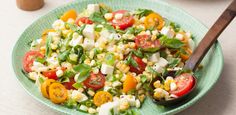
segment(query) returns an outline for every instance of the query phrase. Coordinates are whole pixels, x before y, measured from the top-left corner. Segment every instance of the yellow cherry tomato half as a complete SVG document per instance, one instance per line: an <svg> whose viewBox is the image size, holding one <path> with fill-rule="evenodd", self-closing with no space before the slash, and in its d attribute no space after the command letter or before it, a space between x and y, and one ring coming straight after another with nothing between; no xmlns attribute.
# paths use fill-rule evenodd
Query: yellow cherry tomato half
<svg viewBox="0 0 236 115"><path fill-rule="evenodd" d="M77 16L77 14L75 10L74 9L70 9L72 10L69 10L62 15L60 19L64 21L65 22L69 19L71 18L75 20Z"/></svg>
<svg viewBox="0 0 236 115"><path fill-rule="evenodd" d="M41 92L44 97L49 98L49 86L56 81L53 79L48 79L44 81L41 86Z"/></svg>
<svg viewBox="0 0 236 115"><path fill-rule="evenodd" d="M137 85L137 81L135 77L133 75L129 74L128 74L125 79L124 83L123 84L123 92L127 93L128 92L133 89L135 89L136 85Z"/></svg>
<svg viewBox="0 0 236 115"><path fill-rule="evenodd" d="M105 103L112 101L112 96L109 92L103 91L98 91L95 95L93 99L94 103L96 106L100 106Z"/></svg>
<svg viewBox="0 0 236 115"><path fill-rule="evenodd" d="M144 24L146 28L150 28L157 27L158 30L161 30L164 25L164 20L159 14L155 13L151 13L147 16L146 17L144 21Z"/></svg>
<svg viewBox="0 0 236 115"><path fill-rule="evenodd" d="M49 88L49 95L50 99L53 103L58 104L65 102L68 96L68 93L66 87L59 83L54 82L56 83L51 84Z"/></svg>

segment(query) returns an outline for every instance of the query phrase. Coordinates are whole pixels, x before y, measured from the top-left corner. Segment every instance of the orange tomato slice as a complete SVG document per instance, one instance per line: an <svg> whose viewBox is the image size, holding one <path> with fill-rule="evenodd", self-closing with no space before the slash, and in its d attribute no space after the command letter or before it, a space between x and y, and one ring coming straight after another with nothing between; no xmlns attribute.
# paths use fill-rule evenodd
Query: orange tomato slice
<svg viewBox="0 0 236 115"><path fill-rule="evenodd" d="M127 93L129 91L136 88L137 82L136 78L130 74L129 73L126 77L126 78L123 84L123 92Z"/></svg>
<svg viewBox="0 0 236 115"><path fill-rule="evenodd" d="M62 84L58 83L54 82L56 83L51 84L49 88L49 95L50 99L53 103L57 104L65 102L68 96L67 90Z"/></svg>
<svg viewBox="0 0 236 115"><path fill-rule="evenodd" d="M95 95L93 99L94 103L96 106L100 106L105 103L112 101L112 96L109 92L103 91L98 91Z"/></svg>
<svg viewBox="0 0 236 115"><path fill-rule="evenodd" d="M152 13L147 16L146 17L144 21L144 24L146 28L150 28L157 27L158 30L161 30L164 25L164 20L159 14L155 13Z"/></svg>
<svg viewBox="0 0 236 115"><path fill-rule="evenodd" d="M65 22L69 19L71 18L75 20L77 16L77 14L75 10L74 9L70 9L72 10L69 10L62 15L60 19L64 21Z"/></svg>
<svg viewBox="0 0 236 115"><path fill-rule="evenodd" d="M56 81L53 79L48 79L44 81L41 86L41 92L44 97L49 98L49 86Z"/></svg>

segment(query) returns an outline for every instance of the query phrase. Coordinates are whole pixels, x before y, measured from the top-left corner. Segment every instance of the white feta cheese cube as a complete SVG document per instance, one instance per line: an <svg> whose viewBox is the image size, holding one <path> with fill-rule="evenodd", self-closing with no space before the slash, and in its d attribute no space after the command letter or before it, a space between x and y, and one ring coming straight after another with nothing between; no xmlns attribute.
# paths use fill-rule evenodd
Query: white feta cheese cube
<svg viewBox="0 0 236 115"><path fill-rule="evenodd" d="M63 76L63 72L64 73L61 69L59 70L57 70L56 73L57 77L59 77Z"/></svg>
<svg viewBox="0 0 236 115"><path fill-rule="evenodd" d="M160 54L161 53L157 52L153 54L149 57L149 61L154 62L158 62L160 58Z"/></svg>
<svg viewBox="0 0 236 115"><path fill-rule="evenodd" d="M120 101L112 101L114 102L109 102L102 105L101 106L99 110L98 115L111 115L111 112L110 112L112 108L114 110L114 114L118 114L118 109L117 109L120 103L118 102Z"/></svg>
<svg viewBox="0 0 236 115"><path fill-rule="evenodd" d="M33 67L32 65L31 69L33 71L39 72L46 71L49 69L48 67L44 65L39 62L34 61L33 63Z"/></svg>
<svg viewBox="0 0 236 115"><path fill-rule="evenodd" d="M158 62L158 64L162 67L164 67L168 65L168 61L165 59L161 57Z"/></svg>
<svg viewBox="0 0 236 115"><path fill-rule="evenodd" d="M73 38L72 39L69 43L70 46L74 47L78 45L81 45L83 41L83 36L79 35L76 37L76 35L75 37L73 33Z"/></svg>
<svg viewBox="0 0 236 115"><path fill-rule="evenodd" d="M116 40L120 40L121 39L121 35L116 33L112 33L111 35L110 33L109 39L112 40L112 39Z"/></svg>
<svg viewBox="0 0 236 115"><path fill-rule="evenodd" d="M82 105L78 108L81 108L79 109L86 112L87 110L88 112L88 107L84 105Z"/></svg>
<svg viewBox="0 0 236 115"><path fill-rule="evenodd" d="M101 73L106 74L112 74L113 73L114 67L106 64L102 64L101 69Z"/></svg>
<svg viewBox="0 0 236 115"><path fill-rule="evenodd" d="M100 8L98 4L88 4L87 6L87 10L89 13L90 14L94 13L95 12L99 12L100 10Z"/></svg>
<svg viewBox="0 0 236 115"><path fill-rule="evenodd" d="M193 51L195 49L195 45L194 41L190 38L188 41L188 44L191 50Z"/></svg>
<svg viewBox="0 0 236 115"><path fill-rule="evenodd" d="M191 34L192 35L190 32L186 32L185 35L187 38L191 38Z"/></svg>
<svg viewBox="0 0 236 115"><path fill-rule="evenodd" d="M83 48L86 50L91 50L94 46L95 44L94 39L91 39L85 38L83 44Z"/></svg>
<svg viewBox="0 0 236 115"><path fill-rule="evenodd" d="M173 91L177 89L177 87L176 83L172 82L170 84L170 90Z"/></svg>
<svg viewBox="0 0 236 115"><path fill-rule="evenodd" d="M78 102L82 102L87 100L88 98L86 95L76 90L73 90L71 94L71 98L76 100Z"/></svg>
<svg viewBox="0 0 236 115"><path fill-rule="evenodd" d="M184 39L184 35L179 33L177 34L176 34L175 38L182 41Z"/></svg>
<svg viewBox="0 0 236 115"><path fill-rule="evenodd" d="M95 37L94 25L86 25L83 31L84 32L82 32L85 37L90 39L94 39Z"/></svg>
<svg viewBox="0 0 236 115"><path fill-rule="evenodd" d="M163 69L164 68L160 66L159 63L155 63L157 64L154 64L152 68L159 73L162 73Z"/></svg>
<svg viewBox="0 0 236 115"><path fill-rule="evenodd" d="M165 35L169 38L173 38L175 34L175 32L169 27L163 27L161 31L161 34Z"/></svg>
<svg viewBox="0 0 236 115"><path fill-rule="evenodd" d="M135 106L136 108L140 108L141 104L139 100L137 98L136 101L134 102L136 102Z"/></svg>
<svg viewBox="0 0 236 115"><path fill-rule="evenodd" d="M65 24L64 21L63 21L59 19L59 20L54 21L54 23L52 25L53 29L57 30L64 29L65 28Z"/></svg>
<svg viewBox="0 0 236 115"><path fill-rule="evenodd" d="M38 76L37 72L30 72L28 76L30 79L35 81L38 77Z"/></svg>
<svg viewBox="0 0 236 115"><path fill-rule="evenodd" d="M143 24L144 22L146 17L144 16L140 18L140 20Z"/></svg>
<svg viewBox="0 0 236 115"><path fill-rule="evenodd" d="M118 20L122 19L123 15L122 13L116 13L114 17L116 17L114 18Z"/></svg>
<svg viewBox="0 0 236 115"><path fill-rule="evenodd" d="M114 81L112 84L113 87L121 86L122 84L122 83L118 81Z"/></svg>

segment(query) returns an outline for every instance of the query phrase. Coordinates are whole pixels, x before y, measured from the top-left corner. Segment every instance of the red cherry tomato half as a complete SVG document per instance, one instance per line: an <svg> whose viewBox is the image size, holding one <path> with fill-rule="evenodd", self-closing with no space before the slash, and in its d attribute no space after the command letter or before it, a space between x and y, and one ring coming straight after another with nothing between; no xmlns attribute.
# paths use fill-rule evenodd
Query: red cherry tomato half
<svg viewBox="0 0 236 115"><path fill-rule="evenodd" d="M38 58L44 58L43 54L42 54L38 51L31 51L27 52L24 56L23 61L23 67L26 72L31 72L32 70L31 71L31 66L32 66L35 59Z"/></svg>
<svg viewBox="0 0 236 115"><path fill-rule="evenodd" d="M76 22L77 25L80 25L80 22L86 24L93 24L93 20L92 22L88 17L82 17L76 20Z"/></svg>
<svg viewBox="0 0 236 115"><path fill-rule="evenodd" d="M158 39L153 41L151 41L151 36L149 35L138 35L137 37L136 35L135 42L136 46L141 48L145 51L149 51L154 52L160 49L161 45L159 40Z"/></svg>
<svg viewBox="0 0 236 115"><path fill-rule="evenodd" d="M130 66L130 71L132 72L136 72L134 73L140 74L144 71L146 67L146 63L143 62L142 59L134 55L132 55L132 58L137 62L138 66L139 67L135 67L131 65Z"/></svg>
<svg viewBox="0 0 236 115"><path fill-rule="evenodd" d="M43 72L42 73L43 75L48 78L51 79L57 80L58 78L56 74L56 71L58 70L51 70Z"/></svg>
<svg viewBox="0 0 236 115"><path fill-rule="evenodd" d="M50 70L48 71L42 72L43 75L48 78L51 79L57 80L58 78L56 74L56 70L57 71L55 68L54 70ZM64 71L67 69L63 67L62 66L61 70Z"/></svg>
<svg viewBox="0 0 236 115"><path fill-rule="evenodd" d="M105 76L103 74L99 73L97 74L91 73L91 74L83 83L86 87L91 88L94 90L97 90L104 87L105 83Z"/></svg>
<svg viewBox="0 0 236 115"><path fill-rule="evenodd" d="M124 30L129 27L133 25L134 24L134 20L133 16L129 15L127 15L128 11L126 10L119 10L115 12L113 12L113 14L114 18L116 14L122 14L123 15L121 19L117 19L113 18L111 21L112 25L116 28L118 25L119 29Z"/></svg>
<svg viewBox="0 0 236 115"><path fill-rule="evenodd" d="M184 73L174 78L175 82L176 80L177 89L175 91L171 91L170 93L180 97L181 96L182 96L188 93L192 88L194 84L194 82L195 82L193 77L192 74L186 73Z"/></svg>
<svg viewBox="0 0 236 115"><path fill-rule="evenodd" d="M65 87L65 88L69 90L74 89L75 89L73 86L74 82L75 84L74 77L71 77L69 82L66 82L62 83Z"/></svg>

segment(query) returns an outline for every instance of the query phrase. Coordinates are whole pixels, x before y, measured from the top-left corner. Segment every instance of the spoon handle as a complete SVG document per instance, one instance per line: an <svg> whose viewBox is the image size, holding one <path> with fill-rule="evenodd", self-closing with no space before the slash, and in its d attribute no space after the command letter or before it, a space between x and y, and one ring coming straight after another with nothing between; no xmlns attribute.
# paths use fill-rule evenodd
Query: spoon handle
<svg viewBox="0 0 236 115"><path fill-rule="evenodd" d="M184 67L184 69L192 70L194 71L197 67L204 57L205 55L211 47L216 41L219 36L228 25L234 18L236 15L236 0L234 0L223 13L218 19L215 23L210 29L205 36L201 41L198 46L194 51L193 53L187 61Z"/></svg>

